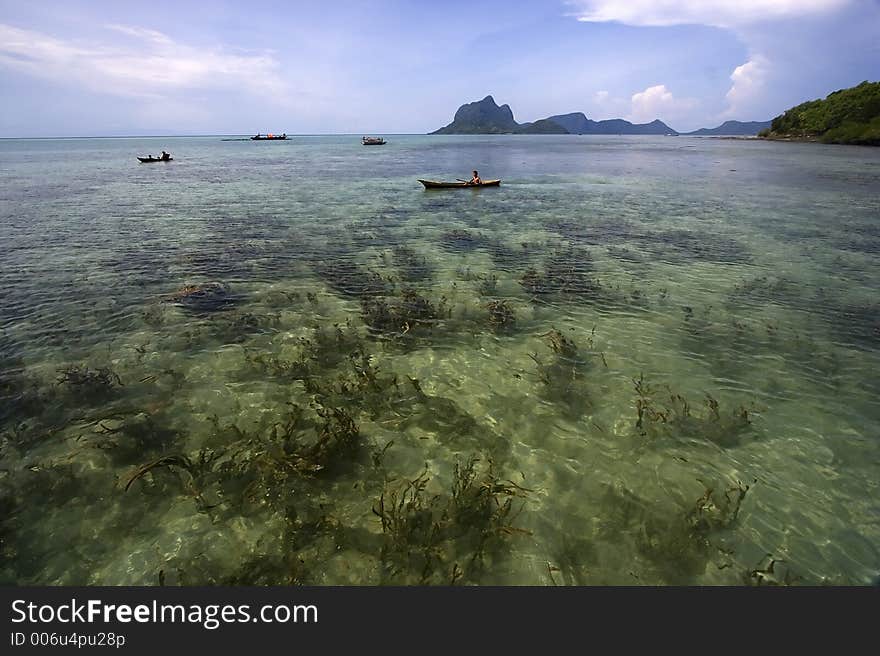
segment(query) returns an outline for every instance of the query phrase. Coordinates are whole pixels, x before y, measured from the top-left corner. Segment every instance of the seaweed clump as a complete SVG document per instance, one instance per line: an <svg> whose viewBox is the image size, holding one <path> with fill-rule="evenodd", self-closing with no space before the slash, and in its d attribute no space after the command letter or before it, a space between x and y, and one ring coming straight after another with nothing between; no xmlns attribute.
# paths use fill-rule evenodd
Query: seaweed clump
<svg viewBox="0 0 880 656"><path fill-rule="evenodd" d="M702 495L686 513L672 516L652 515L647 517L637 536L636 545L642 555L654 565L667 583L682 584L690 578L702 574L711 561L719 570L732 567L731 557L734 553L716 540L720 533L732 528L738 519L742 503L751 487L738 482L719 495L712 487L707 487Z"/></svg>
<svg viewBox="0 0 880 656"><path fill-rule="evenodd" d="M163 300L195 313L209 313L229 309L239 300L237 296L233 295L229 286L220 282L210 282L196 285L188 285L171 294L167 295Z"/></svg>
<svg viewBox="0 0 880 656"><path fill-rule="evenodd" d="M399 584L454 584L458 582L478 583L485 574L487 562L502 557L506 536L529 533L514 525L524 506L529 490L495 475L491 460L485 468L478 468L479 458L473 456L463 465L456 462L451 489L446 494L432 494L428 492L429 478L427 468L415 478L397 483L388 482L372 510L381 522L384 539L381 555L383 566L383 582Z"/></svg>
<svg viewBox="0 0 880 656"><path fill-rule="evenodd" d="M293 503L297 485L320 476L331 476L353 465L359 458L366 443L358 425L346 410L315 403L314 416L309 417L305 408L293 404L285 417L269 426L246 431L233 424L223 427L215 417L212 443L194 454L174 453L163 455L135 468L124 480L123 487L128 492L137 481L165 470L186 474L179 479L185 494L194 498L200 511L214 513L219 506L242 509L267 505L283 509Z"/></svg>
<svg viewBox="0 0 880 656"><path fill-rule="evenodd" d="M603 289L600 283L596 280L589 278L587 274L592 271L592 261L587 251L574 248L556 250L545 262L543 272L530 267L519 280L521 285L534 301L546 296L556 296L582 300L596 300L602 295Z"/></svg>
<svg viewBox="0 0 880 656"><path fill-rule="evenodd" d="M440 242L441 246L444 250L456 252L470 252L486 245L486 238L480 234L475 234L467 230L456 229L442 234L440 238Z"/></svg>
<svg viewBox="0 0 880 656"><path fill-rule="evenodd" d="M490 328L495 332L507 332L511 330L515 324L516 320L516 316L514 311L509 302L505 300L494 300L489 302L486 306L488 313L488 323Z"/></svg>
<svg viewBox="0 0 880 656"><path fill-rule="evenodd" d="M704 439L724 447L732 447L738 445L750 429L752 423L750 410L742 404L729 413L721 413L719 402L707 392L703 402L704 410L696 410L685 397L673 391L667 386L663 386L662 390L648 383L643 374L637 379L632 379L637 397L635 405L637 417L635 427L642 436L656 437L660 436L681 437Z"/></svg>
<svg viewBox="0 0 880 656"><path fill-rule="evenodd" d="M290 381L310 379L347 361L352 355L363 351L363 340L358 331L352 326L349 320L342 324L336 323L330 328L319 326L314 329L310 337L302 337L299 341L299 355L293 359L287 359L264 352L254 354L248 353L246 357L249 363L262 374Z"/></svg>
<svg viewBox="0 0 880 656"><path fill-rule="evenodd" d="M439 303L435 304L412 288L404 288L400 297L389 301L383 298L370 298L362 300L362 318L374 334L382 334L400 338L406 335L428 331L441 319L447 317L450 311L445 297L441 298Z"/></svg>
<svg viewBox="0 0 880 656"><path fill-rule="evenodd" d="M393 263L399 274L402 280L412 283L417 282L422 282L429 280L433 277L433 271L427 260L424 256L420 256L412 249L406 246L398 246L393 249Z"/></svg>
<svg viewBox="0 0 880 656"><path fill-rule="evenodd" d="M718 489L704 485L704 493L686 508L677 503L669 507L657 507L621 485L610 486L605 504L611 510L602 517L601 534L616 544L631 539L634 547L648 565L650 573L662 583L680 585L693 585L712 563L719 571L733 568L733 552L725 543L725 533L733 529L739 520L742 505L751 486L738 482ZM642 576L630 571L631 576L641 580Z"/></svg>
<svg viewBox="0 0 880 656"><path fill-rule="evenodd" d="M59 370L58 384L63 385L77 398L91 402L97 402L113 396L120 386L124 386L118 374L108 367L93 369L79 365L74 365L63 369Z"/></svg>
<svg viewBox="0 0 880 656"><path fill-rule="evenodd" d="M537 353L529 355L536 365L536 375L543 386L542 395L550 401L561 404L571 417L580 417L590 406L590 391L586 384L591 363L581 352L575 343L553 327L544 337L553 355L547 360L540 358ZM601 358L603 365L607 367L603 353L594 351L593 346L593 334L588 339L586 355Z"/></svg>
<svg viewBox="0 0 880 656"><path fill-rule="evenodd" d="M316 268L318 275L332 288L341 295L359 298L370 298L387 294L389 290L389 284L380 274L365 269L347 259L335 259L321 262Z"/></svg>

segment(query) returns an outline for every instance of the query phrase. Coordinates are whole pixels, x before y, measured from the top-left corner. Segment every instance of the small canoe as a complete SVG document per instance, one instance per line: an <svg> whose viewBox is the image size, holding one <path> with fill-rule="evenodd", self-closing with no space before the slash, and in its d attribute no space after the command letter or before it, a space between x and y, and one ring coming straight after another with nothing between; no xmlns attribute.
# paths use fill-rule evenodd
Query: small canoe
<svg viewBox="0 0 880 656"><path fill-rule="evenodd" d="M385 145L386 141L383 138L365 137L362 140L363 145Z"/></svg>
<svg viewBox="0 0 880 656"><path fill-rule="evenodd" d="M282 135L268 135L266 136L258 135L250 137L251 140L259 141L264 140L289 140L285 133Z"/></svg>
<svg viewBox="0 0 880 656"><path fill-rule="evenodd" d="M174 159L170 157L166 159L150 157L136 157L141 163L162 162L172 161Z"/></svg>
<svg viewBox="0 0 880 656"><path fill-rule="evenodd" d="M464 188L475 188L491 186L499 186L502 180L484 180L481 184L477 185L466 182L450 182L423 180L419 178L419 182L427 189Z"/></svg>

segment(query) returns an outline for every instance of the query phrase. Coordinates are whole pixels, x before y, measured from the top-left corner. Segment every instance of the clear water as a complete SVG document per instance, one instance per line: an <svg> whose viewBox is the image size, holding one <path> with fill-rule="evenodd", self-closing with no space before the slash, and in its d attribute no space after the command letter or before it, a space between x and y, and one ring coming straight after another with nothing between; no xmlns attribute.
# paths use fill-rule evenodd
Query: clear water
<svg viewBox="0 0 880 656"><path fill-rule="evenodd" d="M362 147L359 135L258 143L217 138L0 140L0 547L0 581L19 584L396 583L533 584L869 584L880 574L880 348L880 151L839 146L687 138L503 137L389 137L386 147ZM497 189L424 191L416 180L465 178L473 168L504 183ZM134 157L165 148L175 161L140 165ZM403 486L415 479L422 492L403 498ZM463 473L476 457L470 485Z"/></svg>

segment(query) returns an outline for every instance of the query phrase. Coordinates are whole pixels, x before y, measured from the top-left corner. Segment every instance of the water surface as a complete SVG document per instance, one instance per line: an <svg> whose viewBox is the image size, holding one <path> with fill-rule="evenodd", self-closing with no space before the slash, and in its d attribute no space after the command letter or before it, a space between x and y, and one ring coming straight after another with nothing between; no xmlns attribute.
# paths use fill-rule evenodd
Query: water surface
<svg viewBox="0 0 880 656"><path fill-rule="evenodd" d="M854 147L691 138L534 136L462 137L391 136L386 146L363 148L358 135L256 143L215 138L0 140L0 506L0 581L21 584L417 584L613 584L870 583L880 573L879 402L880 152ZM424 191L416 180L464 178L473 169L504 182L499 189ZM174 162L138 165L135 155L171 151Z"/></svg>

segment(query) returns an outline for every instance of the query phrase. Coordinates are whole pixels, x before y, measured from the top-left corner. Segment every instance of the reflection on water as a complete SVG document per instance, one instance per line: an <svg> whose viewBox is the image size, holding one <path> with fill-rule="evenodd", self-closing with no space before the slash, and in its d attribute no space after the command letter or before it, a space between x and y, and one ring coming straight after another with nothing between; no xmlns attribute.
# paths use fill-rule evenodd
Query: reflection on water
<svg viewBox="0 0 880 656"><path fill-rule="evenodd" d="M224 142L220 138L3 141L0 177L0 359L0 581L22 584L716 584L869 583L880 572L878 385L880 157L874 149L700 139L545 137L395 137L382 149L364 149L354 137L301 137L280 143ZM415 178L455 178L475 168L505 180L498 189L423 192ZM165 149L175 154L173 163L138 166L134 155Z"/></svg>

